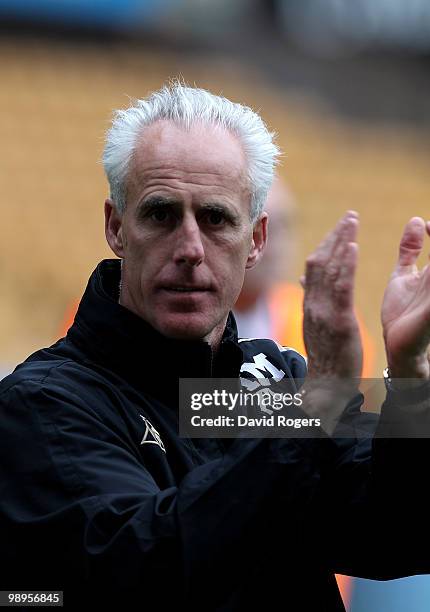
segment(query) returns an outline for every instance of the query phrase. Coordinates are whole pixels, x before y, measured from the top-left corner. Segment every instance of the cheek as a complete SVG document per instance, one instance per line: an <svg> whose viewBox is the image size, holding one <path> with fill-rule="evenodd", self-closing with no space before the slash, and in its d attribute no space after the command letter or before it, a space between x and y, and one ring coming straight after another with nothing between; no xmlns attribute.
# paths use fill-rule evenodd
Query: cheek
<svg viewBox="0 0 430 612"><path fill-rule="evenodd" d="M154 267L156 261L154 258L149 256L148 250L139 242L133 241L130 236L128 242L128 247L126 251L123 265L123 269L125 273L125 277L129 279L129 283L137 290L145 288L150 280L155 274Z"/></svg>
<svg viewBox="0 0 430 612"><path fill-rule="evenodd" d="M134 230L133 232L129 232L128 236L126 253L129 260L133 263L133 267L141 270L144 269L153 267L157 260L160 260L160 242L158 241L151 240L151 237L141 232Z"/></svg>
<svg viewBox="0 0 430 612"><path fill-rule="evenodd" d="M245 270L248 257L248 249L242 249L241 252L234 252L226 263L225 274L225 292L233 296L235 301L238 296L242 287L245 274Z"/></svg>
<svg viewBox="0 0 430 612"><path fill-rule="evenodd" d="M217 245L218 248L228 257L231 262L240 262L242 263L237 265L245 265L247 259L252 247L252 232L242 229L237 233L232 233L228 235L224 235Z"/></svg>

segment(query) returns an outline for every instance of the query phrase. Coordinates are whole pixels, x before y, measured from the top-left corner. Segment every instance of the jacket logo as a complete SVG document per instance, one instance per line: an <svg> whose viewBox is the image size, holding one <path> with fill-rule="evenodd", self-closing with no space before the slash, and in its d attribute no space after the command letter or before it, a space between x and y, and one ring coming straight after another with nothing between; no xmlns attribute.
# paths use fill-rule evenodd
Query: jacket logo
<svg viewBox="0 0 430 612"><path fill-rule="evenodd" d="M286 376L284 370L279 370L273 363L272 364L263 352L253 356L253 362L244 363L241 367L240 372L247 372L253 376L258 380L252 380L242 377L240 378L242 385L250 391L254 391L261 386L270 386L269 375L273 378L276 383Z"/></svg>
<svg viewBox="0 0 430 612"><path fill-rule="evenodd" d="M144 435L140 444L155 444L159 446L163 452L166 452L164 445L158 432L148 420L142 415L140 415L145 423L146 429Z"/></svg>

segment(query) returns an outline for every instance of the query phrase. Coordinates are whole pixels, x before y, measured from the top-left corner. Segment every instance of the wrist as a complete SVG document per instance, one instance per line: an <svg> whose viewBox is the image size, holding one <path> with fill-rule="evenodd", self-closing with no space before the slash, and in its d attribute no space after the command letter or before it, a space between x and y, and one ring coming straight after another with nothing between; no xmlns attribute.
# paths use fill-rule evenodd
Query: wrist
<svg viewBox="0 0 430 612"><path fill-rule="evenodd" d="M384 381L388 391L400 391L410 389L418 389L425 386L429 382L429 378L426 376L419 376L415 375L407 376L405 374L405 370L402 370L402 375L394 375L390 367L387 367L383 372Z"/></svg>
<svg viewBox="0 0 430 612"><path fill-rule="evenodd" d="M404 379L415 380L422 383L430 378L429 365L427 354L399 360L397 360L389 356L388 359L388 371L389 369L391 379Z"/></svg>

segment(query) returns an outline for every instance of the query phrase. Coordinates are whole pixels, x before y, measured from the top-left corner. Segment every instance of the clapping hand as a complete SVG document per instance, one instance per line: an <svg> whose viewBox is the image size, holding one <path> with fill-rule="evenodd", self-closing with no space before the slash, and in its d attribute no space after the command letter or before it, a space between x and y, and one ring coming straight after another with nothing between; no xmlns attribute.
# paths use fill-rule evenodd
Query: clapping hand
<svg viewBox="0 0 430 612"><path fill-rule="evenodd" d="M430 333L430 266L426 265L420 272L416 266L416 262L422 250L426 234L430 235L430 222L425 223L421 217L413 217L406 225L400 242L398 262L390 279L385 292L382 306L381 315L388 365L392 378L407 378L428 379L430 375L429 353Z"/></svg>
<svg viewBox="0 0 430 612"><path fill-rule="evenodd" d="M308 259L306 263L306 272L301 281L305 291L304 302L304 338L308 359L308 378L359 378L362 370L362 347L359 329L353 306L355 273L357 265L358 246L356 241L358 226L358 213L349 210Z"/></svg>

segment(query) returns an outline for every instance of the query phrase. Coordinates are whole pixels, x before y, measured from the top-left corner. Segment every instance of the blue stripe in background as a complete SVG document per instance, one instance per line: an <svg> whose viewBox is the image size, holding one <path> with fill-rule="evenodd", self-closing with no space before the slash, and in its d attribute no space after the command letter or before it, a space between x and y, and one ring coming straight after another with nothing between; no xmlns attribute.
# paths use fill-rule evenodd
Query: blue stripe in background
<svg viewBox="0 0 430 612"><path fill-rule="evenodd" d="M34 20L39 22L53 22L81 24L86 26L93 25L111 25L115 24L121 26L133 25L137 18L140 23L148 23L155 19L177 0L0 0L0 15L7 18Z"/></svg>

